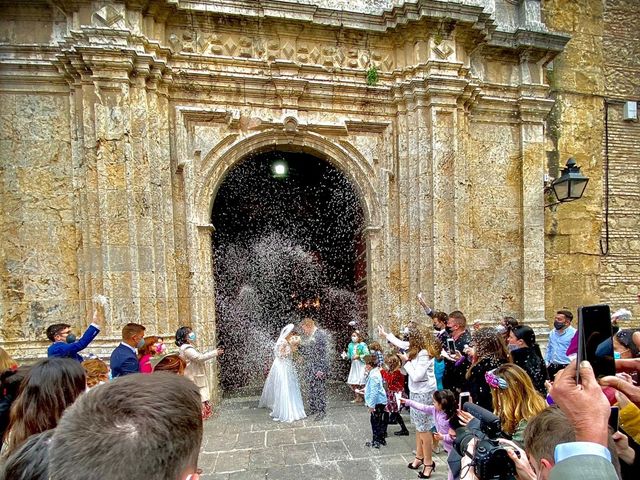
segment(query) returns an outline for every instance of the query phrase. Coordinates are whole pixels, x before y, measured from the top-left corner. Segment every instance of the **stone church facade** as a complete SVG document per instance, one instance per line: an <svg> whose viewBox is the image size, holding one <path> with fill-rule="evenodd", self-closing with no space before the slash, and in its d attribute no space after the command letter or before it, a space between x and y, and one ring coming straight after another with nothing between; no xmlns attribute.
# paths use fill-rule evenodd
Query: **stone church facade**
<svg viewBox="0 0 640 480"><path fill-rule="evenodd" d="M122 324L135 320L154 332L170 335L179 324L190 324L210 343L216 337L211 215L217 189L230 169L251 154L271 150L305 152L327 161L343 172L359 192L364 212L369 326L418 312L415 296L420 291L441 310L462 309L470 319L492 320L509 313L544 331L555 308L609 300L640 314L636 300L640 282L638 228L640 161L637 154L638 124L621 120L622 101L640 98L637 27L619 27L618 57L605 47L610 28L635 9L632 2L581 2L567 10L561 1L511 0L350 0L129 0L123 1L45 0L29 2L2 2L0 22L0 127L1 174L0 344L18 357L35 357L45 352L44 328L54 322L86 324L90 298L101 292L111 300L107 329L97 341L104 354L115 344ZM585 199L545 210L544 174L554 174L573 155L590 180ZM604 208L604 99L610 98L608 185L625 185L625 193L609 189L609 256L599 254Z"/></svg>

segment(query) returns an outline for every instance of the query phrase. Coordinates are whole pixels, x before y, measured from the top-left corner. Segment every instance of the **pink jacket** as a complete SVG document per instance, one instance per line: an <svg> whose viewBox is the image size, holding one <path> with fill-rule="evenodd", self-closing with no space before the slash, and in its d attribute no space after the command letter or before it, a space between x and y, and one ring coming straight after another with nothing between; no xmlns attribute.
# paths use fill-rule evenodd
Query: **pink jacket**
<svg viewBox="0 0 640 480"><path fill-rule="evenodd" d="M433 416L437 432L443 436L443 446L446 452L450 452L453 446L454 439L449 435L450 425L448 420L444 412L436 409L433 405L427 405L407 399L404 403L408 406L422 412Z"/></svg>
<svg viewBox="0 0 640 480"><path fill-rule="evenodd" d="M150 361L152 355L151 354L147 354L143 356L142 356L139 361L140 373L147 374L153 373L153 369L151 364Z"/></svg>

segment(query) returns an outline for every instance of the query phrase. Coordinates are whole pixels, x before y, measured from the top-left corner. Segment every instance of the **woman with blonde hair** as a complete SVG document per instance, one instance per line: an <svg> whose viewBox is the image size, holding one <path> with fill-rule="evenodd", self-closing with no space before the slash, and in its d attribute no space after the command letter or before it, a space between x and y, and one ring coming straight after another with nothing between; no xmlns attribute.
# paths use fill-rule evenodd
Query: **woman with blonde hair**
<svg viewBox="0 0 640 480"><path fill-rule="evenodd" d="M512 436L514 442L523 448L523 434L529 420L544 410L547 406L545 399L535 388L527 372L513 363L507 363L485 374L486 382L490 386L494 413L500 418L502 430Z"/></svg>
<svg viewBox="0 0 640 480"><path fill-rule="evenodd" d="M97 358L92 358L82 362L81 364L85 371L86 375L86 384L89 389L99 384L109 382L109 368L105 362Z"/></svg>
<svg viewBox="0 0 640 480"><path fill-rule="evenodd" d="M0 373L1 373L7 370L17 370L18 366L17 362L0 346Z"/></svg>
<svg viewBox="0 0 640 480"><path fill-rule="evenodd" d="M400 340L392 334L384 331L383 327L379 327L379 333L390 342L407 353L397 355L403 362L402 371L408 375L410 399L416 402L426 405L433 405L432 397L437 388L434 370L434 358L440 354L439 345L431 329L412 321L408 327L408 341ZM412 408L410 413L411 421L416 429L416 452L414 461L408 464L408 469L417 470L422 467L422 471L418 473L418 478L430 478L436 467L432 457L433 438L431 431L435 424L432 416Z"/></svg>

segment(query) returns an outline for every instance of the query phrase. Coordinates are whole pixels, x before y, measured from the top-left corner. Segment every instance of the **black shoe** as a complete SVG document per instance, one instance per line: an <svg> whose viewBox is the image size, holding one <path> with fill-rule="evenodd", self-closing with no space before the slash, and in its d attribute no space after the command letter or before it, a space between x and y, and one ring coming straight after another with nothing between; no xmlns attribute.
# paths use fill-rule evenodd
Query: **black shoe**
<svg viewBox="0 0 640 480"><path fill-rule="evenodd" d="M408 468L414 470L418 470L423 464L423 459L416 456L415 459L416 460L420 461L419 462L418 464L414 466L414 462L412 462L408 464Z"/></svg>
<svg viewBox="0 0 640 480"><path fill-rule="evenodd" d="M374 442L372 445L373 448L380 449L381 444L377 442Z"/></svg>
<svg viewBox="0 0 640 480"><path fill-rule="evenodd" d="M366 447L369 447L379 449L381 444L379 442L373 441L367 441L365 444Z"/></svg>
<svg viewBox="0 0 640 480"><path fill-rule="evenodd" d="M424 465L423 471L422 472L418 472L418 478L421 478L426 479L430 478L436 467L435 461L433 461L432 464L428 465ZM429 467L430 471L428 475L424 473L426 469L428 469Z"/></svg>
<svg viewBox="0 0 640 480"><path fill-rule="evenodd" d="M314 421L319 421L325 418L326 416L326 412L320 412L315 416Z"/></svg>
<svg viewBox="0 0 640 480"><path fill-rule="evenodd" d="M378 442L376 442L383 446L386 446L387 444L386 440L383 439Z"/></svg>
<svg viewBox="0 0 640 480"><path fill-rule="evenodd" d="M408 430L406 429L400 431L394 432L394 435L399 436L409 436L410 434Z"/></svg>

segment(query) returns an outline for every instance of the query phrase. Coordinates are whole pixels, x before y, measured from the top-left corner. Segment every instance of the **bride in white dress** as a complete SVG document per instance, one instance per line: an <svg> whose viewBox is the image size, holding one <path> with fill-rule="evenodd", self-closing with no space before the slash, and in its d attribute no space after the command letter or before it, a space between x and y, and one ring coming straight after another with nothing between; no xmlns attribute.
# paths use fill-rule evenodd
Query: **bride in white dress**
<svg viewBox="0 0 640 480"><path fill-rule="evenodd" d="M306 417L297 374L292 359L292 341L294 325L289 323L282 330L274 348L274 360L264 386L258 407L266 407L272 410L271 416L275 421L292 422Z"/></svg>

